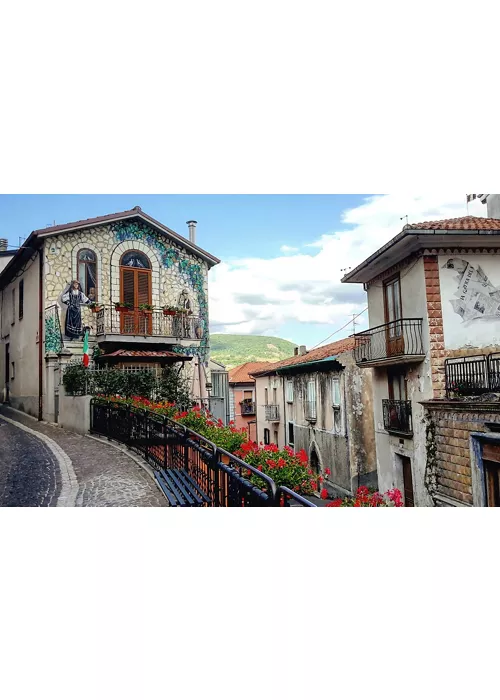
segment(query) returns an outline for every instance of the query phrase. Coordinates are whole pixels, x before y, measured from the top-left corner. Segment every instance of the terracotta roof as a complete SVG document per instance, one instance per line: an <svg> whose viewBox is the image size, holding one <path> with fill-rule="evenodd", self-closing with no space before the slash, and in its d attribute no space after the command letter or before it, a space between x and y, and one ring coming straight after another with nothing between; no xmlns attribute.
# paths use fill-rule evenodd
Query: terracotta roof
<svg viewBox="0 0 500 700"><path fill-rule="evenodd" d="M434 221L428 221L407 225L403 229L422 230L500 230L500 219L468 216L464 217Z"/></svg>
<svg viewBox="0 0 500 700"><path fill-rule="evenodd" d="M290 366L312 363L321 360L352 350L355 346L355 342L354 338L350 337L320 347L310 351L304 355L294 356L273 364L262 370L254 372L252 376L263 376L272 373L278 369Z"/></svg>
<svg viewBox="0 0 500 700"><path fill-rule="evenodd" d="M269 362L248 362L229 370L229 383L255 383L253 377L249 376L249 373L261 370L273 364Z"/></svg>
<svg viewBox="0 0 500 700"><path fill-rule="evenodd" d="M113 352L99 356L99 359L117 358L148 359L175 358L175 360L182 361L191 360L191 356L182 355L176 352L163 350L159 351L147 350L132 350L120 349Z"/></svg>

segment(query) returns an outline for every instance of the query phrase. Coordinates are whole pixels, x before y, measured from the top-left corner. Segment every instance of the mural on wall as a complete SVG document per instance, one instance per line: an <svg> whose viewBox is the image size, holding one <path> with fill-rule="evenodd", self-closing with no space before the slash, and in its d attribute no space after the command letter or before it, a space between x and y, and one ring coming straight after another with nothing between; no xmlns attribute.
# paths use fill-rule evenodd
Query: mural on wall
<svg viewBox="0 0 500 700"><path fill-rule="evenodd" d="M167 269L176 265L181 278L194 290L198 302L200 321L199 326L194 330L201 341L199 346L174 346L174 351L193 356L198 356L204 360L208 361L209 344L208 304L205 291L205 276L204 269L200 263L195 262L188 258L178 249L169 245L167 238L142 221L122 221L111 224L111 228L118 243L131 240L139 240L154 248L159 254L163 264Z"/></svg>
<svg viewBox="0 0 500 700"><path fill-rule="evenodd" d="M447 348L454 349L467 345L476 346L497 344L500 340L500 286L496 287L494 280L500 281L500 259L495 256L486 256L473 255L465 257L452 257L440 256L440 281L445 344Z"/></svg>

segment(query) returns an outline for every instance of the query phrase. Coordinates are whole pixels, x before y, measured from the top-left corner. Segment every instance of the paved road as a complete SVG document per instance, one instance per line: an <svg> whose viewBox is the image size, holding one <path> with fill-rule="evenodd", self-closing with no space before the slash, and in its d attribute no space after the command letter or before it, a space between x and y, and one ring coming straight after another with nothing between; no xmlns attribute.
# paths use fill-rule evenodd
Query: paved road
<svg viewBox="0 0 500 700"><path fill-rule="evenodd" d="M0 406L0 506L104 506L108 507L133 506L163 507L168 504L148 474L130 457L111 444L98 442L89 437L75 434L50 425L38 422L5 406ZM5 418L25 426L30 432L25 431Z"/></svg>

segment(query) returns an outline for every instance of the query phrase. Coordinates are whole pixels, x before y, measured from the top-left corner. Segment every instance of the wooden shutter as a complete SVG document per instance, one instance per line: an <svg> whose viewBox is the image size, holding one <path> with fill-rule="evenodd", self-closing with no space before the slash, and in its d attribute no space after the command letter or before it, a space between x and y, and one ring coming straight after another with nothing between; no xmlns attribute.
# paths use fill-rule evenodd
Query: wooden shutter
<svg viewBox="0 0 500 700"><path fill-rule="evenodd" d="M151 304L150 291L150 273L148 270L147 272L137 271L138 283L137 306L140 306L142 304Z"/></svg>
<svg viewBox="0 0 500 700"><path fill-rule="evenodd" d="M135 297L135 271L132 269L122 268L121 301L128 303L135 306L136 302Z"/></svg>

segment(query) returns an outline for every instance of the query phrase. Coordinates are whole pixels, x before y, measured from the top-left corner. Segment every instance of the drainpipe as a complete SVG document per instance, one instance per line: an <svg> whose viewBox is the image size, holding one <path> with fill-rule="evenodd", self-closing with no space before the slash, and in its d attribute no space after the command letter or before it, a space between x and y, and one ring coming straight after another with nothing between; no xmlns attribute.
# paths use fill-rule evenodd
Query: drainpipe
<svg viewBox="0 0 500 700"><path fill-rule="evenodd" d="M42 421L43 417L43 348L43 244L39 252L39 326L38 330L39 344L38 352L39 388L38 413L38 421Z"/></svg>

